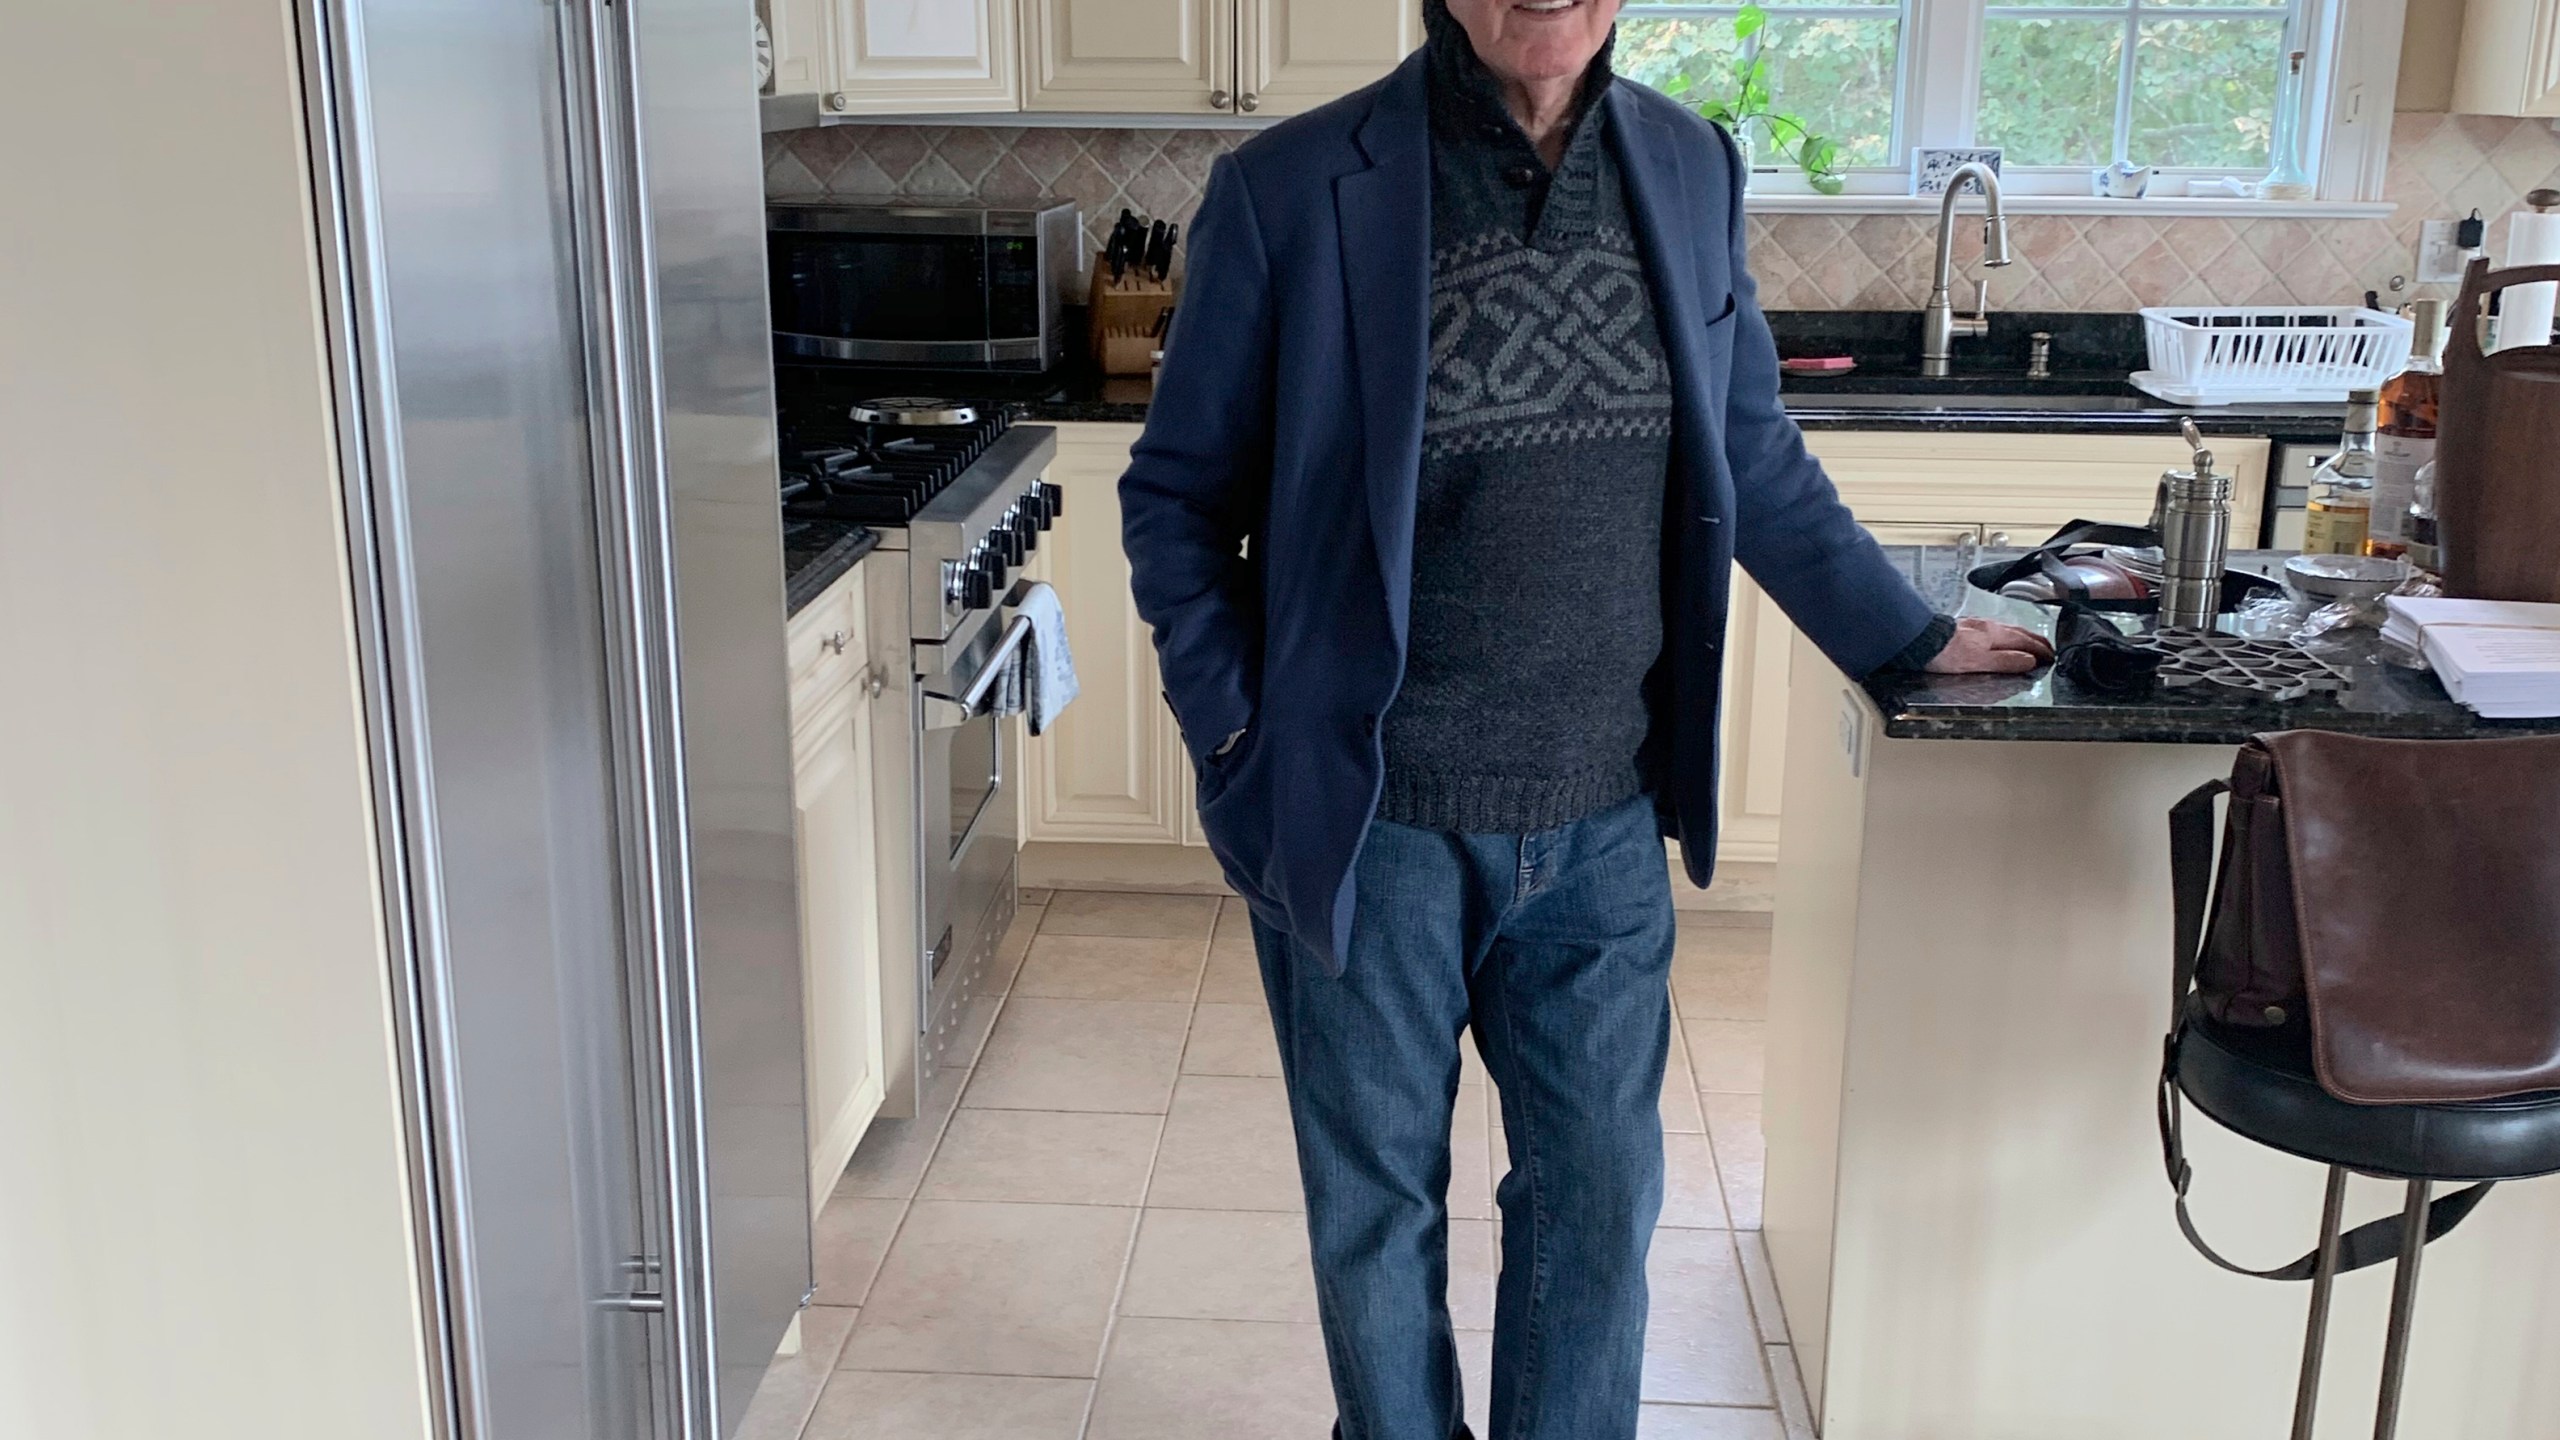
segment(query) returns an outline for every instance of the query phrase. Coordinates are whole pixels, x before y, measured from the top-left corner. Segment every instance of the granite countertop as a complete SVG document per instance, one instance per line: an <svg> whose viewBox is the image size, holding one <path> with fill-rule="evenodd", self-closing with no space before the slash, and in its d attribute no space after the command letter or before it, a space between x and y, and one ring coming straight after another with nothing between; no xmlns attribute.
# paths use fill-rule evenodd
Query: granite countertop
<svg viewBox="0 0 2560 1440"><path fill-rule="evenodd" d="M2018 433L2178 434L2181 420L2192 417L2205 434L2262 437L2289 442L2334 442L2342 427L2343 405L2222 406L2198 409L2169 405L2134 389L2118 374L2063 374L2046 381L2028 381L2016 376L1962 376L1925 380L1915 375L1861 372L1838 378L1787 378L1781 392L1788 411L1805 430ZM1152 386L1147 379L1077 376L1026 402L1027 419L1046 422L1145 422Z"/></svg>
<svg viewBox="0 0 2560 1440"><path fill-rule="evenodd" d="M1881 713L1887 737L1919 739L2236 744L2260 732L2309 727L2390 738L2458 738L2560 732L2560 720L2486 721L2450 700L2432 674L2385 661L2375 632L2355 629L2315 642L2315 653L2349 675L2344 691L2281 704L2249 701L2214 692L2162 691L2149 698L2123 699L2088 691L2045 669L2030 677L1903 675L1870 678L1862 686ZM2051 634L2051 609L1969 589L1962 576L1972 566L2022 553L1954 547L1886 547L1933 604L1942 610L2009 621ZM2242 552L2231 557L2233 566L2274 575L2285 557L2281 552Z"/></svg>
<svg viewBox="0 0 2560 1440"><path fill-rule="evenodd" d="M796 615L878 547L880 536L864 525L824 521L784 521L784 563L787 615Z"/></svg>
<svg viewBox="0 0 2560 1440"><path fill-rule="evenodd" d="M1994 313L1989 335L1960 341L1950 377L1918 376L1919 316L1914 312L1781 312L1768 313L1777 347L1784 356L1848 356L1859 368L1842 376L1786 376L1781 395L1800 425L1809 430L2016 433L2176 434L2187 417L2209 434L2257 436L2285 442L2334 443L2341 427L2344 405L2229 406L2194 409L2169 405L2131 387L2126 377L2147 362L2141 317L2132 314ZM831 411L854 397L892 393L940 394L1018 404L1025 419L1042 422L1144 423L1154 387L1148 377L1105 377L1078 351L1059 369L1043 374L777 363L785 419L804 407ZM2034 335L2050 336L2052 378L2028 381L2029 347ZM1080 333L1080 313L1071 310L1067 329Z"/></svg>

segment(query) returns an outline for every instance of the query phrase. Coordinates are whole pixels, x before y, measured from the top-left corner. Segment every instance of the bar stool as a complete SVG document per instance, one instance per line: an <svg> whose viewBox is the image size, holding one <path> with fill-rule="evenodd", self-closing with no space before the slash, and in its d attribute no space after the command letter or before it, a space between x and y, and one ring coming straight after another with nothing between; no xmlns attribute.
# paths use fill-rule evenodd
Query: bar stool
<svg viewBox="0 0 2560 1440"><path fill-rule="evenodd" d="M2314 1072L2309 1029L2301 1024L2259 1031L2216 1023L2190 1000L2182 1026L2171 1039L2160 1097L2161 1123L2180 1227L2197 1249L2223 1268L2256 1278L2311 1281L2310 1311L2291 1436L2311 1440L2334 1279L2341 1273L2397 1257L2374 1436L2387 1440L2395 1436L2423 1246L2458 1225L2497 1182L2560 1173L2560 1091L2466 1104L2366 1105L2339 1100L2321 1086ZM2256 1142L2329 1167L2318 1249L2291 1265L2268 1271L2247 1270L2215 1253L2199 1236L2188 1214L2186 1195L2191 1176L2182 1152L2180 1094L2215 1121ZM2352 1172L2406 1183L2402 1213L2341 1233L2347 1178ZM2461 1191L2430 1200L2438 1182L2474 1182Z"/></svg>

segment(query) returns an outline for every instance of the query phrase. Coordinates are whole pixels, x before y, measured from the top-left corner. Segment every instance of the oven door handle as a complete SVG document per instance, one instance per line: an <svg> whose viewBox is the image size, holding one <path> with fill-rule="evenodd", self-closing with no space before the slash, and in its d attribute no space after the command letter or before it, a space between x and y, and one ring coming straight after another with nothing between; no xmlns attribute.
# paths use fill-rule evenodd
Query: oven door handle
<svg viewBox="0 0 2560 1440"><path fill-rule="evenodd" d="M1011 659L1028 642L1034 625L1028 616L1016 616L979 670L976 679L958 696L942 693L931 680L923 687L924 729L956 728L980 716L1000 683Z"/></svg>

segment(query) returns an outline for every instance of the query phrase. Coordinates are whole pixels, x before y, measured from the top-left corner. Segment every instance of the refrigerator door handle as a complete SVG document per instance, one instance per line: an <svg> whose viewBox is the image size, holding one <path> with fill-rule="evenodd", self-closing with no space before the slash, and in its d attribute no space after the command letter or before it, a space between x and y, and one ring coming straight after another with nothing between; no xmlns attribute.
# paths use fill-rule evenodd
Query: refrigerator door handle
<svg viewBox="0 0 2560 1440"><path fill-rule="evenodd" d="M586 303L600 496L599 535L608 627L614 635L611 687L625 845L627 927L637 964L635 1046L646 1131L641 1202L663 1262L657 1288L621 1297L622 1309L661 1317L669 1364L663 1387L680 1435L718 1434L707 1227L706 1125L698 1080L702 1069L691 897L692 875L678 682L672 530L658 354L658 300L646 195L632 10L605 0L579 0L566 8L582 42L568 46L574 188L585 238Z"/></svg>

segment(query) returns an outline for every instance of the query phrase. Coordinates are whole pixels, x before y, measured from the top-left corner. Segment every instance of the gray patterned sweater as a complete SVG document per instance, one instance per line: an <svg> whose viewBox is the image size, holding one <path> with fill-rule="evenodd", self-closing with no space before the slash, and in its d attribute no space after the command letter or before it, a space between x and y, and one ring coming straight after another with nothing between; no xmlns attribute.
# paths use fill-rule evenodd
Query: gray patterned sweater
<svg viewBox="0 0 2560 1440"><path fill-rule="evenodd" d="M1557 168L1546 168L1453 21L1432 6L1431 336L1406 679L1381 728L1387 769L1381 817L1442 830L1512 834L1559 826L1638 795L1648 789L1651 676L1663 649L1661 551L1672 422L1669 371L1597 97L1611 81L1605 47L1585 80L1579 120Z"/></svg>

